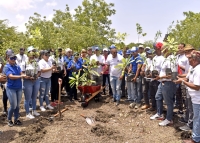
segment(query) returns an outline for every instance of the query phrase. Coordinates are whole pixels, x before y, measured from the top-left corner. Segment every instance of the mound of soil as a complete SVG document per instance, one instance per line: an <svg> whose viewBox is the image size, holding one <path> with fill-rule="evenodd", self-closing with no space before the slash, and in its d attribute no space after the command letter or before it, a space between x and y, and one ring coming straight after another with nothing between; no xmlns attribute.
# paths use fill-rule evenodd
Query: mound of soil
<svg viewBox="0 0 200 143"><path fill-rule="evenodd" d="M115 131L110 128L103 127L102 125L98 124L96 125L93 127L92 126L91 132L95 134L97 136L111 136L115 134L115 133L119 133Z"/></svg>
<svg viewBox="0 0 200 143"><path fill-rule="evenodd" d="M49 121L48 120L41 117L37 120L32 124L31 124L24 129L22 129L19 133L19 138L16 140L19 142L28 143L37 142L42 139L47 132L45 129L44 129L47 124L49 124Z"/></svg>
<svg viewBox="0 0 200 143"><path fill-rule="evenodd" d="M101 122L105 123L109 122L110 118L115 117L115 114L109 114L102 111L97 110L96 113L97 111L97 115L95 116L95 120Z"/></svg>

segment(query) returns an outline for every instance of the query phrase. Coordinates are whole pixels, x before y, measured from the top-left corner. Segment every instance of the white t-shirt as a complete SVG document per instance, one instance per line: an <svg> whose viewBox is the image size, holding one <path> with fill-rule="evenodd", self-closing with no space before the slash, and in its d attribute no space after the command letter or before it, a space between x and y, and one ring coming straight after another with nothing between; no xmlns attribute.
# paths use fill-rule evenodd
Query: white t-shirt
<svg viewBox="0 0 200 143"><path fill-rule="evenodd" d="M200 86L200 64L198 65L194 68L191 68L188 74L187 75L188 80L189 78L189 82L195 84L193 85L197 85ZM188 92L191 97L192 103L196 104L200 104L200 90L197 91L197 90L192 89L188 87L187 90L188 88Z"/></svg>
<svg viewBox="0 0 200 143"><path fill-rule="evenodd" d="M29 60L28 59L27 55L23 54L24 55L17 54L16 57L17 57L16 62L16 64L20 66L21 70L23 67L24 65L25 67L25 63Z"/></svg>
<svg viewBox="0 0 200 143"><path fill-rule="evenodd" d="M43 59L42 58L39 62L39 66L41 70L44 69L52 67L52 63L49 61L47 62ZM50 78L52 74L52 70L47 71L49 72L47 72L42 73L41 71L41 77L46 78Z"/></svg>
<svg viewBox="0 0 200 143"><path fill-rule="evenodd" d="M150 69L151 71L155 70L159 71L157 72L160 73L162 65L165 59L162 55L158 56L156 55L152 60L151 66Z"/></svg>
<svg viewBox="0 0 200 143"><path fill-rule="evenodd" d="M24 67L23 65L21 70L23 71L30 70L34 73L32 74L37 74L40 70L41 72L38 62L30 62L32 63L26 62Z"/></svg>
<svg viewBox="0 0 200 143"><path fill-rule="evenodd" d="M184 67L185 69L186 70L181 72L184 73L182 74L187 73L188 69L189 65L188 67L189 64L188 59L185 55L186 54L182 55L178 55L177 57L178 61L178 65Z"/></svg>
<svg viewBox="0 0 200 143"><path fill-rule="evenodd" d="M107 59L106 64L110 66L109 67L110 76L120 77L122 72L122 70L114 67L116 66L116 65L120 63L122 63L122 61L123 57L121 55L117 54L118 55L114 58L113 59L112 55L108 55Z"/></svg>
<svg viewBox="0 0 200 143"><path fill-rule="evenodd" d="M53 55L49 57L49 61L52 63L54 60L56 62L57 66L58 66L62 69L60 70L63 70L64 63L64 59L62 55L61 59L60 57L55 58L55 56Z"/></svg>
<svg viewBox="0 0 200 143"><path fill-rule="evenodd" d="M151 70L150 67L151 69L152 60L149 58L147 58L145 62L146 67L145 65L145 71L149 70L147 69Z"/></svg>
<svg viewBox="0 0 200 143"><path fill-rule="evenodd" d="M102 55L96 56L96 54L92 55L90 58L90 63L92 60L99 61L99 63L103 63L104 57ZM95 71L100 74L102 71L102 67L100 64L98 67L93 69Z"/></svg>

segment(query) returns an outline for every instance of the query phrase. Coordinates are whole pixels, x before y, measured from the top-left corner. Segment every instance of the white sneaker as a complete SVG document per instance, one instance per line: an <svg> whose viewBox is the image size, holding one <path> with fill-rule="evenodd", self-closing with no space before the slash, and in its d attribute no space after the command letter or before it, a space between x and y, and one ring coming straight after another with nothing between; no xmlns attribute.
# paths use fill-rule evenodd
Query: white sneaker
<svg viewBox="0 0 200 143"><path fill-rule="evenodd" d="M166 119L158 124L161 126L165 126L173 124L173 121L169 121Z"/></svg>
<svg viewBox="0 0 200 143"><path fill-rule="evenodd" d="M45 109L43 105L42 107L41 105L40 110L44 112L45 111L47 110Z"/></svg>
<svg viewBox="0 0 200 143"><path fill-rule="evenodd" d="M39 116L40 114L38 112L34 111L33 110L32 115Z"/></svg>
<svg viewBox="0 0 200 143"><path fill-rule="evenodd" d="M163 120L164 119L162 115L158 115L157 113L149 118L152 120L157 120L155 119L159 120Z"/></svg>
<svg viewBox="0 0 200 143"><path fill-rule="evenodd" d="M131 103L129 106L129 108L134 108L136 105L136 103Z"/></svg>
<svg viewBox="0 0 200 143"><path fill-rule="evenodd" d="M53 110L55 108L53 107L49 104L48 106L47 104L47 107L48 109Z"/></svg>
<svg viewBox="0 0 200 143"><path fill-rule="evenodd" d="M29 114L26 115L26 117L30 119L34 119L35 117L29 113Z"/></svg>

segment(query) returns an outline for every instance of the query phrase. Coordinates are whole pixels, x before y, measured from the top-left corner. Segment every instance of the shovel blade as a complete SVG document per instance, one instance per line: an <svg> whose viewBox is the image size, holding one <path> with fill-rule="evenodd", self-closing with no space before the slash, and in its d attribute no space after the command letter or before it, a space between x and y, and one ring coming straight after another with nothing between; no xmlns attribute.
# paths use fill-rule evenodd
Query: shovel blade
<svg viewBox="0 0 200 143"><path fill-rule="evenodd" d="M94 120L91 118L88 117L85 119L87 123L88 124L92 126L95 124Z"/></svg>

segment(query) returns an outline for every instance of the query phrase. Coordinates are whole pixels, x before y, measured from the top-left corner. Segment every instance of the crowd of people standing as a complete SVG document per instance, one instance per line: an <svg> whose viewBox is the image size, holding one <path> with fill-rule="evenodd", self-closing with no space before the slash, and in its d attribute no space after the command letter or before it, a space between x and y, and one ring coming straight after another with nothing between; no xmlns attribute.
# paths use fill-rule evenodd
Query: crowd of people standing
<svg viewBox="0 0 200 143"><path fill-rule="evenodd" d="M78 53L73 53L72 49L68 48L64 50L61 48L54 50L43 50L39 52L32 46L26 48L20 48L19 54L15 55L12 49L8 49L5 54L6 63L1 63L1 73L0 80L2 84L3 96L4 114L7 114L8 122L8 126L18 125L22 124L19 118L19 107L23 91L25 99L24 104L27 118L32 119L40 115L36 110L37 96L39 99L39 103L40 109L43 113L47 108L51 110L54 109L55 101L58 100L58 92L59 88L58 81L59 78L63 80L61 87L65 89L69 98L70 102L74 102L74 100L78 100L76 86L70 87L69 82L69 77L71 77L73 72L77 73L82 70L84 64L86 59L95 60L97 65L93 70L97 72L99 76L95 75L91 75L91 78L99 85L103 86L108 85L109 95L111 95L116 106L120 104L122 96L123 97L127 98L126 102L130 102L129 108L140 108L143 110L156 111L156 113L150 117L150 120L162 120L159 124L161 126L173 125L174 108L178 108L178 112L175 114L180 114L182 117L178 120L185 123L185 126L180 127L181 130L188 131L192 129L192 139L188 142L200 142L200 71L200 52L190 45L186 45L182 43L178 45L178 51L175 55L165 48L163 52L164 45L159 42L150 47L144 48L142 44L137 47L126 48L121 52L118 51L114 44L102 50L99 47L82 49L80 54ZM123 70L115 67L125 59L130 59L130 62L127 67ZM177 69L177 79L172 79L171 75L166 71L173 68ZM165 118L163 114L163 101L166 105L167 113ZM7 111L7 100L9 100L10 107ZM175 59L175 62L171 62L171 59ZM51 95L51 101L49 101L49 95ZM14 123L12 119L14 113ZM102 93L106 94L105 89Z"/></svg>

